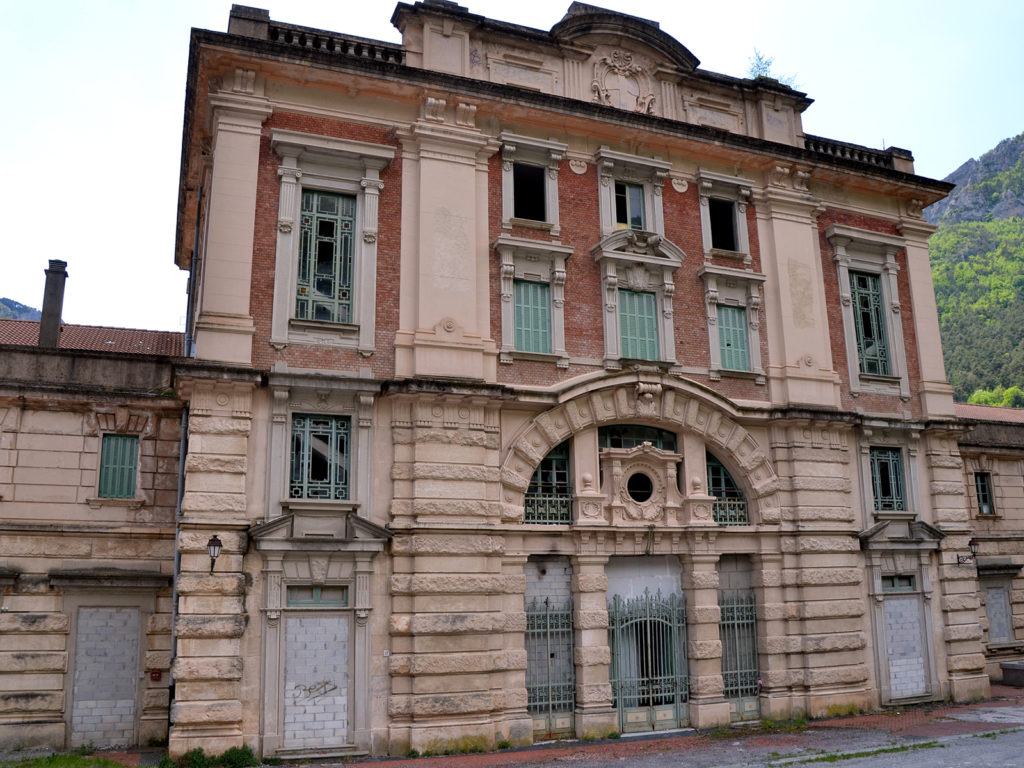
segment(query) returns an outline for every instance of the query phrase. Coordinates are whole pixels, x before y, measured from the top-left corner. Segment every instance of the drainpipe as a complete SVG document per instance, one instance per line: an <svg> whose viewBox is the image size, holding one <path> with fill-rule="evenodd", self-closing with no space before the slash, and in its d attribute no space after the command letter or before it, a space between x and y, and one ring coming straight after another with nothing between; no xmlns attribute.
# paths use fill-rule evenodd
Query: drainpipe
<svg viewBox="0 0 1024 768"><path fill-rule="evenodd" d="M175 537L172 597L171 650L170 656L168 724L169 728L173 724L170 720L171 710L175 696L175 682L173 674L173 668L176 657L176 625L178 598L178 581L180 573L180 552L179 547L181 511L184 491L185 465L189 416L189 406L187 402L183 407L179 449L178 487L175 520Z"/></svg>
<svg viewBox="0 0 1024 768"><path fill-rule="evenodd" d="M59 348L62 308L66 277L68 277L66 270L67 263L59 260L49 260L49 267L45 271L46 278L44 292L42 313L39 331L38 346L45 348Z"/></svg>

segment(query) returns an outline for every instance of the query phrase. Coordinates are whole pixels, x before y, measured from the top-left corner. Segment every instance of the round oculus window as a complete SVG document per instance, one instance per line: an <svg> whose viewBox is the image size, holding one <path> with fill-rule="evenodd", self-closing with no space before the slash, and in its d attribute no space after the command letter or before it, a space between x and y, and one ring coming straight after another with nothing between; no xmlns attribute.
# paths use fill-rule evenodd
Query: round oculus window
<svg viewBox="0 0 1024 768"><path fill-rule="evenodd" d="M627 481L627 492L632 500L639 503L645 502L650 499L653 493L653 483L650 477L642 472L636 472L629 477Z"/></svg>

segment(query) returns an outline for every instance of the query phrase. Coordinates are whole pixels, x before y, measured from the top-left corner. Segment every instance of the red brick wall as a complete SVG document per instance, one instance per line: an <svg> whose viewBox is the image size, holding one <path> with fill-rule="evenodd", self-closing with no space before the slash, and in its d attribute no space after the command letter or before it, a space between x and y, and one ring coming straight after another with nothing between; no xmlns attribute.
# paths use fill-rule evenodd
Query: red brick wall
<svg viewBox="0 0 1024 768"><path fill-rule="evenodd" d="M864 393L855 398L850 391L850 364L846 352L843 320L839 294L838 275L834 259L836 253L824 234L826 229L834 223L894 236L899 236L896 226L890 222L866 216L852 214L828 208L818 219L818 223L830 342L834 366L841 380L841 404L844 409L860 409L873 413L901 413L908 408L916 418L922 413L918 396L921 380L914 320L914 308L911 302L906 250L901 248L895 257L899 268L897 280L907 367L912 398L909 403L902 402L899 396Z"/></svg>
<svg viewBox="0 0 1024 768"><path fill-rule="evenodd" d="M401 150L393 130L304 115L276 112L263 125L260 151L250 311L254 319L253 366L268 370L274 363L283 362L295 367L353 372L360 368L370 367L375 377L387 379L394 376L394 338L398 327L401 221ZM384 186L379 198L378 239L377 243L376 350L372 357L364 358L354 349L342 349L293 343L279 352L269 345L273 304L280 181L276 170L282 161L270 147L270 131L275 128L392 146L396 148L396 157L380 175Z"/></svg>
<svg viewBox="0 0 1024 768"><path fill-rule="evenodd" d="M589 162L586 172L578 175L563 160L559 172L558 184L561 244L574 247L566 266L565 309L566 349L571 358L604 359L603 296L600 266L589 251L600 241L599 184L596 166ZM666 237L687 254L675 276L674 313L676 357L680 365L707 369L709 364L708 335L703 281L697 274L704 262L699 203L696 186L691 184L685 192L677 193L670 183L665 183L662 192ZM502 383L541 386L548 386L601 368L597 366L572 365L567 369L557 368L554 362L518 360L511 364L499 364L498 378ZM746 379L728 377L714 382L705 374L687 376L729 398L768 399L767 387ZM489 222L491 241L501 234L502 205L501 162L496 155L489 164ZM498 255L492 251L490 255L491 313L491 338L501 344L500 267ZM761 271L753 205L746 210L754 271ZM514 227L513 236L551 241L547 232ZM767 363L767 335L762 332L762 362ZM721 266L737 267L737 263L722 260ZM764 309L760 318L764 329Z"/></svg>

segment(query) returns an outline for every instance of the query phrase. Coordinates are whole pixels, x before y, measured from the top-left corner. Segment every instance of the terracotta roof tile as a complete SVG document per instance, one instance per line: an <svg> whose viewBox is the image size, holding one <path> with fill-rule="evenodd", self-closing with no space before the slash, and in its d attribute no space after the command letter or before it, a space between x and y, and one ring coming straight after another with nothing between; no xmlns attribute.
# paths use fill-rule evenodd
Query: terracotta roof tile
<svg viewBox="0 0 1024 768"><path fill-rule="evenodd" d="M956 417L964 419L1017 423L1024 424L1024 409L968 404L954 403Z"/></svg>
<svg viewBox="0 0 1024 768"><path fill-rule="evenodd" d="M176 332L64 324L61 331L60 348L158 356L181 356L183 352L183 333ZM38 342L39 321L1 319L0 324L0 344L36 346Z"/></svg>

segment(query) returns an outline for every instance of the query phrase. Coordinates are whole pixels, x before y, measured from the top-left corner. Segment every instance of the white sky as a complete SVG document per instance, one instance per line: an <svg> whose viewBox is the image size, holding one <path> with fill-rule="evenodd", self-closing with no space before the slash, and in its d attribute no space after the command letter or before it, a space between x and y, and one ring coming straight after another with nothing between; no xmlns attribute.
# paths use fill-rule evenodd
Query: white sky
<svg viewBox="0 0 1024 768"><path fill-rule="evenodd" d="M184 93L190 26L225 31L231 0L55 0L48 2L0 0L0 71L4 72L5 108L0 130L6 173L2 188L3 234L0 249L0 295L40 308L47 260L58 257L69 263L64 322L174 330L184 330L185 276L172 263ZM805 132L878 148L895 145L913 151L918 174L940 178L1024 129L1024 3L1013 0L591 0L596 4L654 20L699 58L703 69L742 77L754 48L775 59L775 73L795 76L797 86L816 101L803 115ZM383 0L246 0L269 9L272 19L395 42L401 41L389 21L396 3ZM547 30L563 16L571 0L461 0L474 13Z"/></svg>

